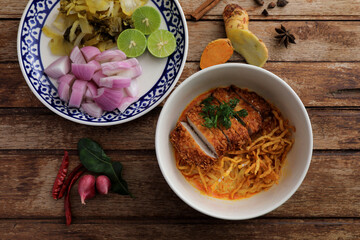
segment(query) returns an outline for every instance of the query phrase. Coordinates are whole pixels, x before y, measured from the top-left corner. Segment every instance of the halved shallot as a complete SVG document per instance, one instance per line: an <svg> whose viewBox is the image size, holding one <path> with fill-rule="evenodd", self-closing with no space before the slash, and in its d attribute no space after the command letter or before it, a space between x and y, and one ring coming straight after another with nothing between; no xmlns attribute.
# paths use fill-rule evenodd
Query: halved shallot
<svg viewBox="0 0 360 240"><path fill-rule="evenodd" d="M68 83L64 82L60 82L58 86L58 92L60 99L66 102L70 101L69 100L70 90L70 85Z"/></svg>
<svg viewBox="0 0 360 240"><path fill-rule="evenodd" d="M95 72L101 69L101 65L98 61L92 60L89 62L87 63L89 64L93 64L96 68L95 67Z"/></svg>
<svg viewBox="0 0 360 240"><path fill-rule="evenodd" d="M81 51L86 61L89 62L94 59L97 55L101 54L101 52L97 47L91 46L86 46L82 48L81 47Z"/></svg>
<svg viewBox="0 0 360 240"><path fill-rule="evenodd" d="M70 86L72 86L73 83L76 78L75 77L73 74L68 74L64 75L57 80L58 84L62 83L66 83Z"/></svg>
<svg viewBox="0 0 360 240"><path fill-rule="evenodd" d="M100 79L103 78L107 77L107 76L103 74L101 70L100 70L96 72L95 73L92 77L92 79L99 87L100 85Z"/></svg>
<svg viewBox="0 0 360 240"><path fill-rule="evenodd" d="M76 76L77 79L79 79L87 81L91 80L97 68L97 66L96 65L92 63L82 64L78 64L72 63L71 65L72 69L72 73Z"/></svg>
<svg viewBox="0 0 360 240"><path fill-rule="evenodd" d="M139 64L136 58L131 58L133 59L130 59L122 61L108 62L101 64L101 66L103 74L109 75L113 75L118 73L125 69L129 69L129 68L137 66Z"/></svg>
<svg viewBox="0 0 360 240"><path fill-rule="evenodd" d="M138 100L138 97L124 97L121 101L119 106L118 108L120 112L124 112L130 105Z"/></svg>
<svg viewBox="0 0 360 240"><path fill-rule="evenodd" d="M106 88L99 88L98 90L98 94L94 99L95 102L104 110L108 111L112 111L116 109L120 104L123 97L123 93L121 90L117 90Z"/></svg>
<svg viewBox="0 0 360 240"><path fill-rule="evenodd" d="M79 108L81 104L86 90L87 84L87 82L82 80L76 80L73 85L72 88L71 96L69 102L69 106L71 107L75 107Z"/></svg>
<svg viewBox="0 0 360 240"><path fill-rule="evenodd" d="M131 78L125 78L117 76L112 76L108 77L102 78L100 80L100 86L109 88L113 88L116 89L129 87L131 82Z"/></svg>
<svg viewBox="0 0 360 240"><path fill-rule="evenodd" d="M135 78L141 75L142 73L142 69L140 65L138 65L129 69L123 70L120 72L116 74L116 75L120 77L131 78Z"/></svg>
<svg viewBox="0 0 360 240"><path fill-rule="evenodd" d="M126 58L126 54L119 50L107 50L105 51L104 51L100 54L95 57L95 60L99 62L119 61L127 59Z"/></svg>
<svg viewBox="0 0 360 240"><path fill-rule="evenodd" d="M70 58L68 56L64 56L62 57L61 57L48 66L44 71L48 76L54 78L58 78L70 72L71 66Z"/></svg>
<svg viewBox="0 0 360 240"><path fill-rule="evenodd" d="M85 64L86 62L84 57L78 46L75 46L72 50L72 52L70 54L70 58L72 62L72 63L81 64Z"/></svg>
<svg viewBox="0 0 360 240"><path fill-rule="evenodd" d="M102 116L103 112L102 108L98 106L95 102L83 102L81 106L82 110L84 111L91 116L96 118L100 118Z"/></svg>
<svg viewBox="0 0 360 240"><path fill-rule="evenodd" d="M137 81L136 79L133 79L130 84L130 86L125 88L125 93L130 97L136 97L138 94L139 93Z"/></svg>

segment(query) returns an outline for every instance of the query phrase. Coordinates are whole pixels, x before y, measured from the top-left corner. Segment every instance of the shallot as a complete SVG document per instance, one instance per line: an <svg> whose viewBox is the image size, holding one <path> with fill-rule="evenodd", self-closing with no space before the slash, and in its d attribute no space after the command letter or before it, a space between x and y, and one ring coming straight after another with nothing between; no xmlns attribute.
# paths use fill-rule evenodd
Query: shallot
<svg viewBox="0 0 360 240"><path fill-rule="evenodd" d="M91 80L91 79L95 72L98 67L94 64L93 63L81 64L72 63L71 65L72 73L79 79L88 81Z"/></svg>
<svg viewBox="0 0 360 240"><path fill-rule="evenodd" d="M115 75L118 75L116 76L122 77L135 78L141 75L142 73L142 69L139 64L138 66L137 64L137 66L124 70L123 70Z"/></svg>
<svg viewBox="0 0 360 240"><path fill-rule="evenodd" d="M96 188L98 193L101 194L108 194L109 191L111 187L111 183L110 179L106 176L105 175L101 175L96 178Z"/></svg>
<svg viewBox="0 0 360 240"><path fill-rule="evenodd" d="M89 62L94 59L97 55L101 54L101 52L97 47L91 46L86 46L82 48L81 47L81 51L83 55L84 56L86 61Z"/></svg>
<svg viewBox="0 0 360 240"><path fill-rule="evenodd" d="M136 79L135 79L131 81L130 86L126 87L125 90L126 94L130 97L136 97L138 94L139 93Z"/></svg>
<svg viewBox="0 0 360 240"><path fill-rule="evenodd" d="M138 65L139 64L137 60L134 58L126 60L123 61L109 62L108 62L101 64L102 72L107 75L113 75L118 73L125 69L129 69L130 68Z"/></svg>
<svg viewBox="0 0 360 240"><path fill-rule="evenodd" d="M68 56L65 56L61 57L48 66L44 71L48 76L54 78L58 78L69 73L71 68L71 64L70 60Z"/></svg>
<svg viewBox="0 0 360 240"><path fill-rule="evenodd" d="M81 200L81 203L85 205L85 200L95 197L95 177L91 175L84 175L80 180L78 186L78 192L80 196Z"/></svg>
<svg viewBox="0 0 360 240"><path fill-rule="evenodd" d="M70 94L70 87L68 83L64 82L60 82L58 88L58 92L60 99L66 102L70 101L69 100Z"/></svg>
<svg viewBox="0 0 360 240"><path fill-rule="evenodd" d="M119 106L118 108L120 112L124 112L130 105L138 100L138 98L136 97L124 97L121 101Z"/></svg>
<svg viewBox="0 0 360 240"><path fill-rule="evenodd" d="M69 106L71 107L75 107L79 108L81 104L82 100L86 90L87 82L85 81L80 80L76 80L73 85L72 88L71 96L69 102Z"/></svg>
<svg viewBox="0 0 360 240"><path fill-rule="evenodd" d="M107 50L101 53L98 48L91 46L80 48L76 46L73 49L69 57L65 56L58 59L45 69L45 73L49 76L57 79L58 87L58 92L60 99L68 103L69 107L74 107L79 108L93 117L97 118L101 117L104 111L112 111L118 108L121 112L125 111L128 106L137 101L139 92L136 78L142 74L142 69L136 58L126 59L126 55L121 50Z"/></svg>
<svg viewBox="0 0 360 240"><path fill-rule="evenodd" d="M129 87L131 82L131 78L121 77L115 76L111 76L109 77L101 78L100 81L100 86L110 88L114 88L116 89Z"/></svg>
<svg viewBox="0 0 360 240"><path fill-rule="evenodd" d="M105 51L104 51L100 54L95 57L95 60L101 62L118 61L125 60L126 58L126 54L119 50L107 50Z"/></svg>
<svg viewBox="0 0 360 240"><path fill-rule="evenodd" d="M76 79L74 75L70 74L65 74L67 75L64 75L57 80L58 84L65 83L69 85L71 87L75 79Z"/></svg>
<svg viewBox="0 0 360 240"><path fill-rule="evenodd" d="M78 46L75 46L72 51L70 55L70 58L73 63L80 64L85 64L86 62L84 57Z"/></svg>
<svg viewBox="0 0 360 240"><path fill-rule="evenodd" d="M86 103L82 103L81 107L83 111L84 111L91 116L96 118L100 118L102 116L103 112L102 108L99 107L96 103L92 102L84 102Z"/></svg>
<svg viewBox="0 0 360 240"><path fill-rule="evenodd" d="M108 111L112 111L116 109L120 104L123 96L123 92L119 90L117 90L106 88L99 88L98 90L98 94L94 99L95 102L104 110Z"/></svg>

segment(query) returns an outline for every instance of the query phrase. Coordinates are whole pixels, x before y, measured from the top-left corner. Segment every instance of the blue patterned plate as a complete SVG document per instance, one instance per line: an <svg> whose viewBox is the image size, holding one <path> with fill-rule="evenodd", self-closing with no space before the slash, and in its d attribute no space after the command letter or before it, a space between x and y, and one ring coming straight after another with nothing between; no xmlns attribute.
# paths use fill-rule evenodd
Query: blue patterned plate
<svg viewBox="0 0 360 240"><path fill-rule="evenodd" d="M62 117L81 124L101 126L118 124L130 121L139 117L150 111L155 107L171 92L179 78L183 70L185 64L188 48L188 32L184 14L177 0L149 0L148 5L152 6L158 9L162 16L162 23L160 28L168 30L174 34L177 42L177 49L170 57L162 59L158 59L152 56L147 52L138 59L143 69L143 75L137 79L140 90L140 96L139 100L131 105L122 113L117 110L112 112L107 112L103 114L101 118L94 118L82 112L76 108L69 108L67 104L60 100L57 91L57 84L55 80L50 78L43 74L43 70L58 57L51 54L48 44L49 40L42 32L42 27L46 25L51 26L58 12L59 4L59 0L34 0L29 2L24 12L19 26L17 47L19 63L24 77L30 88L40 101L51 110Z"/></svg>

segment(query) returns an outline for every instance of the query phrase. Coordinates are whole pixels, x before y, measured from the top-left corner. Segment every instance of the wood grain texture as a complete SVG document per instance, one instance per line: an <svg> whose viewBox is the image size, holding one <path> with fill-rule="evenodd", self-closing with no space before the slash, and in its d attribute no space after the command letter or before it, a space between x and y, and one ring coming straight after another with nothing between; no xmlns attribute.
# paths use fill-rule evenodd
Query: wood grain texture
<svg viewBox="0 0 360 240"><path fill-rule="evenodd" d="M222 12L227 3L238 3L248 11L251 19L265 19L271 18L280 19L311 19L330 18L341 19L345 20L350 19L354 20L355 19L360 20L360 0L331 0L327 1L311 0L300 0L292 1L285 7L281 8L277 7L268 11L270 16L267 18L261 15L262 10L266 7L270 0L266 1L263 7L259 6L252 0L243 1L223 0L218 5L205 15L205 19L211 17L217 19L221 19ZM0 18L20 18L28 2L24 0L18 1L2 0L2 7L0 10ZM180 3L187 18L190 19L190 14L205 0L199 1L195 1L179 0Z"/></svg>
<svg viewBox="0 0 360 240"><path fill-rule="evenodd" d="M270 21L262 22L250 21L249 28L255 35L265 43L269 51L269 62L274 61L328 61L332 62L339 61L360 61L360 47L355 40L360 38L360 24L356 22L320 21L302 21L288 22L284 21L276 22ZM226 37L224 25L222 21L202 21L198 22L188 22L189 34L189 44L192 46L189 50L187 61L199 61L203 50L209 42L218 38ZM296 36L296 45L292 44L287 49L283 46L279 45L277 41L274 37L276 36L275 28L280 27L281 23ZM238 61L242 59L239 54L235 53L229 61Z"/></svg>
<svg viewBox="0 0 360 240"><path fill-rule="evenodd" d="M337 106L348 106L359 107L360 105L360 76L360 67L359 63L336 63L322 62L308 63L304 62L294 63L272 62L266 64L265 68L282 78L292 87L302 100L305 106L310 107ZM40 102L30 90L23 77L17 63L0 63L0 71L2 74L0 84L0 107L43 107L44 105ZM200 70L198 62L187 62L183 72L177 85L190 76ZM316 76L313 75L316 71Z"/></svg>
<svg viewBox="0 0 360 240"><path fill-rule="evenodd" d="M337 239L360 239L360 221L357 219L306 219L302 220L284 219L261 219L242 221L223 221L219 220L193 221L162 219L153 219L152 221L140 220L136 221L116 219L108 220L97 220L91 223L75 220L75 223L68 227L59 220L46 219L42 220L6 220L0 221L0 238L3 239L69 239L75 240L80 239L145 239L205 239L221 239L225 237L231 239L307 239L318 239L322 240Z"/></svg>
<svg viewBox="0 0 360 240"><path fill-rule="evenodd" d="M194 210L178 198L165 181L159 169L154 151L105 151L115 161L121 161L124 166L123 176L129 184L129 188L136 198L114 194L103 196L99 195L87 202L86 206L81 205L76 184L71 195L73 214L76 218L90 218L157 219L169 218L174 219L210 219L210 218ZM280 218L285 217L295 218L308 217L360 217L360 187L358 183L358 170L360 166L360 152L315 152L307 176L298 191L283 205L265 216ZM56 151L0 151L1 166L0 173L2 180L0 187L0 218L64 218L63 199L56 201L52 199L51 194L52 185L62 158L62 150ZM77 151L70 151L70 169L74 168L79 162Z"/></svg>
<svg viewBox="0 0 360 240"><path fill-rule="evenodd" d="M82 137L90 137L102 143L106 149L117 150L131 150L154 149L155 145L155 133L157 118L162 108L158 107L142 117L130 122L110 127L94 127L82 125L75 123L60 117L46 109L0 109L0 149L39 149L43 150L48 149L76 149L77 141ZM360 121L360 111L354 110L326 109L307 109L312 123L314 139L314 149L360 149L360 131L359 127Z"/></svg>
<svg viewBox="0 0 360 240"><path fill-rule="evenodd" d="M269 62L274 61L309 61L313 62L322 61L328 61L332 62L341 61L360 61L360 45L357 43L360 38L360 24L356 21L296 21L292 22L282 21L267 21L265 22L259 21L250 22L249 29L261 39L264 41L269 51ZM189 61L200 61L201 53L209 42L218 38L226 37L223 21L200 21L198 22L188 22L189 36L189 44L190 46L187 59ZM0 33L3 37L2 40L7 47L3 49L3 53L0 57L0 62L9 61L17 61L16 46L16 38L18 22L10 20L8 21L0 21ZM282 24L295 34L297 45L291 45L287 50L284 46L280 46L275 38L276 33L274 29ZM235 53L229 61L239 61L243 60L239 54Z"/></svg>

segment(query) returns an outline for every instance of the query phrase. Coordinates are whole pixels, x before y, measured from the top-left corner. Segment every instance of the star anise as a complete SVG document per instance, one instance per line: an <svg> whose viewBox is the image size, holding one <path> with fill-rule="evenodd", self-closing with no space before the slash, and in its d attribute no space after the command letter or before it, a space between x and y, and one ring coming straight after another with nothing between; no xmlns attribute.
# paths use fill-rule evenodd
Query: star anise
<svg viewBox="0 0 360 240"><path fill-rule="evenodd" d="M292 34L291 34L289 30L285 30L287 29L282 25L281 24L281 28L275 28L275 29L278 34L278 35L275 36L275 38L279 39L279 45L284 44L286 48L288 47L289 43L296 44L295 41L295 36Z"/></svg>

